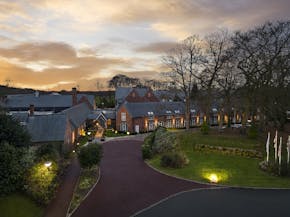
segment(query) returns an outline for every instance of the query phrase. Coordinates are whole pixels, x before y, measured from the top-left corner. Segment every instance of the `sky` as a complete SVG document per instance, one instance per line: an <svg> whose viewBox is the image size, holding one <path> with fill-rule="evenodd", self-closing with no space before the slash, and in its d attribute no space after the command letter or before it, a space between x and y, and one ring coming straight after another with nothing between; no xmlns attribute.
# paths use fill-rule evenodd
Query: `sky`
<svg viewBox="0 0 290 217"><path fill-rule="evenodd" d="M204 36L225 27L231 31L248 29L268 21L285 20L290 18L289 7L290 9L290 0L145 0L9 0L5 1L0 0L0 84L45 90L55 90L70 89L76 86L81 90L97 90L101 88L106 88L107 81L117 74L123 74L133 77L152 79L160 79L160 73L165 70L162 60L162 56L177 43L193 34Z"/></svg>

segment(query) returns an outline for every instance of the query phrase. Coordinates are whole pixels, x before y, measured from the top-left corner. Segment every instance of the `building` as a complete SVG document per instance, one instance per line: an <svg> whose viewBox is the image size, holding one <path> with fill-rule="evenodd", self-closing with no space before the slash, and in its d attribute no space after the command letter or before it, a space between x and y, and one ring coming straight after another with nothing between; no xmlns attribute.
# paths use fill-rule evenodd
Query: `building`
<svg viewBox="0 0 290 217"><path fill-rule="evenodd" d="M135 103L146 102L159 102L159 100L155 95L151 88L139 88L123 87L119 87L118 89L117 87L115 94L116 108L117 108L125 102Z"/></svg>
<svg viewBox="0 0 290 217"><path fill-rule="evenodd" d="M41 94L37 91L33 94L24 94L8 95L2 98L0 102L0 105L4 108L9 111L28 111L30 106L33 105L35 111L50 111L56 113L60 112L73 106L79 103L87 102L89 106L93 109L97 108L95 104L95 99L93 95L82 94L78 94L76 88L72 88L71 95L64 95L57 93L45 94Z"/></svg>

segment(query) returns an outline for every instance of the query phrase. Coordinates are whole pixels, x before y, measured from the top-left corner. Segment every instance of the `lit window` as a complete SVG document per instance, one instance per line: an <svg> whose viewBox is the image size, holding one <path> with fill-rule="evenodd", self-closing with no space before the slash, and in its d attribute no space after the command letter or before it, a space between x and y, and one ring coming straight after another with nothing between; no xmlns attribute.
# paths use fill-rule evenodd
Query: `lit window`
<svg viewBox="0 0 290 217"><path fill-rule="evenodd" d="M126 121L126 114L127 113L123 112L121 114L121 121Z"/></svg>
<svg viewBox="0 0 290 217"><path fill-rule="evenodd" d="M180 110L175 110L175 113L178 114L180 113Z"/></svg>
<svg viewBox="0 0 290 217"><path fill-rule="evenodd" d="M152 112L148 112L149 117L150 116L154 115L154 113Z"/></svg>

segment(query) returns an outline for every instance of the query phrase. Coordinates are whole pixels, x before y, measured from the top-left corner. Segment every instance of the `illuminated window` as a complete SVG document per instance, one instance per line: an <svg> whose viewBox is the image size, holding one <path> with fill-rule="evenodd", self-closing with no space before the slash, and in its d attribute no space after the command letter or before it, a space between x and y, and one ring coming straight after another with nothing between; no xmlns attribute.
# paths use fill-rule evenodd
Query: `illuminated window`
<svg viewBox="0 0 290 217"><path fill-rule="evenodd" d="M121 114L121 121L126 121L126 114L127 113L123 112Z"/></svg>

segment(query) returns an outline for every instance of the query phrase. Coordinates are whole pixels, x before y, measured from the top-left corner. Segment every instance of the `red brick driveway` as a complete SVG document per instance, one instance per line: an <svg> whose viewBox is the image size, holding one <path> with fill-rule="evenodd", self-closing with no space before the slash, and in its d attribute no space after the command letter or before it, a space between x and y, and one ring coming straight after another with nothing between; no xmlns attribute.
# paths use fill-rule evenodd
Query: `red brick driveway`
<svg viewBox="0 0 290 217"><path fill-rule="evenodd" d="M155 203L168 196L178 192L198 188L202 188L209 187L204 185L172 178L161 174L153 170L144 163L141 156L141 143L143 142L132 140L124 140L120 141L111 141L103 144L104 152L104 156L101 163L101 178L99 182L91 193L80 206L72 216L73 217L127 217Z"/></svg>

